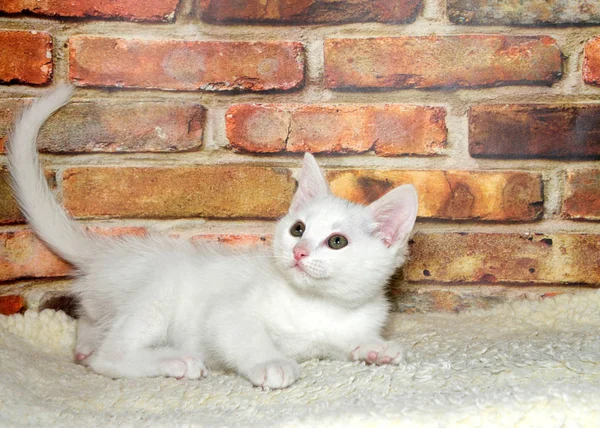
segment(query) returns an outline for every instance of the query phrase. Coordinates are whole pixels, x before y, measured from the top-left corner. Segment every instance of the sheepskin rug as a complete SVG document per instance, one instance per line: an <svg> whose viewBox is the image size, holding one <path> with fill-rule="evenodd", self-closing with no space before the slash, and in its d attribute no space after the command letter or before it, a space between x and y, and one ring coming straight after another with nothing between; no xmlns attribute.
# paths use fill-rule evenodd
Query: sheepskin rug
<svg viewBox="0 0 600 428"><path fill-rule="evenodd" d="M345 427L400 426L532 426L547 427L570 426L598 426L600 422L600 292L582 291L536 302L524 301L498 306L491 310L448 314L394 314L389 330L391 338L407 347L407 358L403 365L376 367L363 364L314 360L304 363L300 380L287 389L268 391L253 387L245 380L229 373L214 373L200 381L177 380L168 378L113 380L97 375L72 362L76 322L63 313L47 310L0 318L0 426L244 426L285 426L294 427L335 426Z"/></svg>

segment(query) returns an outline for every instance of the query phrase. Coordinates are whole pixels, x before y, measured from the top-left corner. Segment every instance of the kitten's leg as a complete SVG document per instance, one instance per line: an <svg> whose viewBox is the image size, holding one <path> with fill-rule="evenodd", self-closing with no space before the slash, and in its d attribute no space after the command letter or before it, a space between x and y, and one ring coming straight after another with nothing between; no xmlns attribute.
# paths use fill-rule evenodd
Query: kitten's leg
<svg viewBox="0 0 600 428"><path fill-rule="evenodd" d="M286 357L277 349L265 330L261 322L252 318L239 315L235 316L225 317L221 321L213 339L221 359L256 386L272 388L284 388L295 382L299 375L300 371L299 365L293 360Z"/></svg>
<svg viewBox="0 0 600 428"><path fill-rule="evenodd" d="M85 315L83 315L78 319L77 330L77 336L75 355L75 362L80 364L87 365L87 359L100 345L102 334L100 326L94 323L94 321Z"/></svg>
<svg viewBox="0 0 600 428"><path fill-rule="evenodd" d="M349 359L352 361L364 361L370 364L378 364L376 365L391 364L398 365L403 361L404 353L403 348L399 345L392 342L387 342L379 338L375 338L368 340L359 342L356 346L350 348Z"/></svg>
<svg viewBox="0 0 600 428"><path fill-rule="evenodd" d="M91 369L100 374L115 378L126 377L151 377L162 376L180 378L196 379L206 376L207 372L202 361L191 355L186 355L180 350L168 347L152 347L164 340L166 331L166 322L159 317L153 316L149 313L142 316L130 316L117 319L106 336L99 349L89 357L89 365Z"/></svg>

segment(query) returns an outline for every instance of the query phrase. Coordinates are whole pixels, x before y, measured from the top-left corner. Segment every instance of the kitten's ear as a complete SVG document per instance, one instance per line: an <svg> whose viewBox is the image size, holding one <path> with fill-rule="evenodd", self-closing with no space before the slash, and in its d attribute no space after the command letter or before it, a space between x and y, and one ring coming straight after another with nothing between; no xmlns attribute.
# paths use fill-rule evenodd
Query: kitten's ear
<svg viewBox="0 0 600 428"><path fill-rule="evenodd" d="M298 187L293 197L290 207L290 212L296 211L301 207L305 205L314 198L325 196L330 193L329 186L322 173L313 155L309 153L305 153L303 165L298 182Z"/></svg>
<svg viewBox="0 0 600 428"><path fill-rule="evenodd" d="M377 231L388 248L399 243L403 245L408 239L413 228L417 216L418 206L418 196L415 188L408 184L397 187L369 205L368 207L371 211L372 216L378 225Z"/></svg>

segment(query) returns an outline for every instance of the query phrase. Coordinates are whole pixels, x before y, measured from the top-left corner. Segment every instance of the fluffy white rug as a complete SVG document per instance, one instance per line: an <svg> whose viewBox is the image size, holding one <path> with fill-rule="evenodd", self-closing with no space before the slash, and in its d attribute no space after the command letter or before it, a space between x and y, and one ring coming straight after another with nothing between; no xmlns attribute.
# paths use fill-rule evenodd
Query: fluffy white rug
<svg viewBox="0 0 600 428"><path fill-rule="evenodd" d="M390 330L392 338L408 348L407 362L399 367L376 367L343 362L311 361L303 364L303 374L298 382L286 390L261 391L235 375L213 373L202 381L166 379L112 380L92 373L72 363L75 321L60 312L46 311L0 318L0 426L163 426L180 425L207 426L350 426L521 426L596 426L600 421L600 292L580 292L539 302L521 302L500 306L491 310L456 314L395 314Z"/></svg>

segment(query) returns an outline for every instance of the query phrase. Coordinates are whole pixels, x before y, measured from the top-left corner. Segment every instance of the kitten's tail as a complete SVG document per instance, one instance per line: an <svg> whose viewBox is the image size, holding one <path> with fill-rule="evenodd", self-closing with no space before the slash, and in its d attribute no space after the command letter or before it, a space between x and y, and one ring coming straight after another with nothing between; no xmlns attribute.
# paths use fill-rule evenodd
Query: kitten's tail
<svg viewBox="0 0 600 428"><path fill-rule="evenodd" d="M34 101L32 105L26 109L16 121L12 132L7 150L7 155L13 191L22 211L36 234L55 252L64 259L79 267L83 266L88 256L90 237L83 228L73 221L55 199L47 183L38 158L36 139L42 125L53 113L68 102L73 91L73 87L69 85L63 85Z"/></svg>

